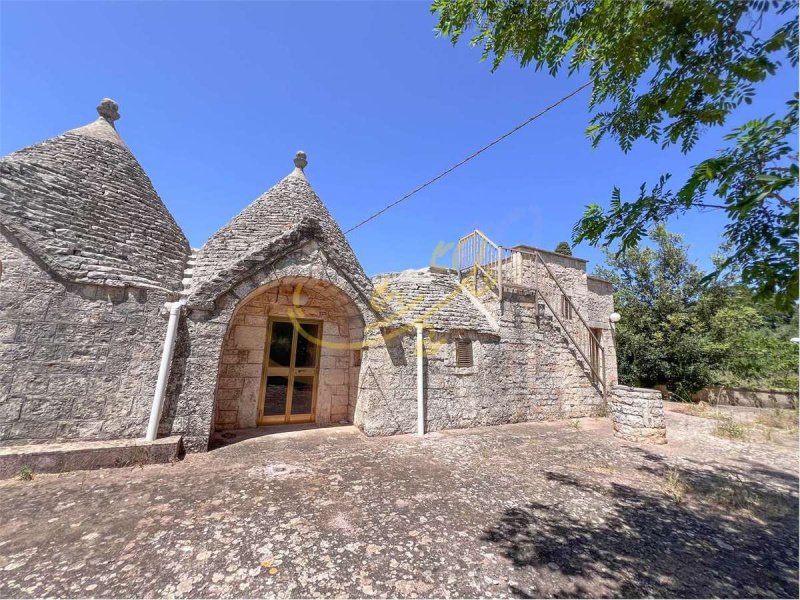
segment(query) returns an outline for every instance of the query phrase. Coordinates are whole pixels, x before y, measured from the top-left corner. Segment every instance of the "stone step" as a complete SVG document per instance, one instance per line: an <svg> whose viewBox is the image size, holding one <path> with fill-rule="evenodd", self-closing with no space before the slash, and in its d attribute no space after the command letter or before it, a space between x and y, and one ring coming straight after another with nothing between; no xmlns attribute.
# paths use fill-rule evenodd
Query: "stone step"
<svg viewBox="0 0 800 600"><path fill-rule="evenodd" d="M11 478L23 468L29 468L33 473L57 473L71 471L175 462L183 456L182 436L172 436L148 442L143 439L124 439L38 444L0 447L0 479Z"/></svg>

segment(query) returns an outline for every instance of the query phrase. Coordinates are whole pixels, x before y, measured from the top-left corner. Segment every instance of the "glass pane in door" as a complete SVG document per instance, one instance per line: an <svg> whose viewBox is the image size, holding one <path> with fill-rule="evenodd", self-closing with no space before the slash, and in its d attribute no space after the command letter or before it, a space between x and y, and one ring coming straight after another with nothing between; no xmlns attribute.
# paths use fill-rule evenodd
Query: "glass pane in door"
<svg viewBox="0 0 800 600"><path fill-rule="evenodd" d="M285 414L288 388L288 378L280 376L267 376L265 394L263 416L276 416Z"/></svg>
<svg viewBox="0 0 800 600"><path fill-rule="evenodd" d="M298 331L295 358L295 368L312 368L316 366L319 340L319 324L305 323L301 323L302 331Z"/></svg>
<svg viewBox="0 0 800 600"><path fill-rule="evenodd" d="M269 366L276 367L289 367L290 363L293 333L294 328L292 322L274 321L272 324L269 353Z"/></svg>
<svg viewBox="0 0 800 600"><path fill-rule="evenodd" d="M294 376L293 387L291 413L292 415L311 414L313 396L314 376Z"/></svg>

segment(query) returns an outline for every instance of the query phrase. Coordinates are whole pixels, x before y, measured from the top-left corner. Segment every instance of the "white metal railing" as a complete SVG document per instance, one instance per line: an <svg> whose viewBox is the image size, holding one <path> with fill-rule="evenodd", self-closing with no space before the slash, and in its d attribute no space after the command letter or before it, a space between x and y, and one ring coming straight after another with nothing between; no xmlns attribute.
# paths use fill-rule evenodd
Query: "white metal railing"
<svg viewBox="0 0 800 600"><path fill-rule="evenodd" d="M460 239L456 248L457 266L460 277L473 275L476 292L480 274L488 285L496 290L498 295L502 300L503 294L504 262L508 259L510 252L496 244L478 229Z"/></svg>

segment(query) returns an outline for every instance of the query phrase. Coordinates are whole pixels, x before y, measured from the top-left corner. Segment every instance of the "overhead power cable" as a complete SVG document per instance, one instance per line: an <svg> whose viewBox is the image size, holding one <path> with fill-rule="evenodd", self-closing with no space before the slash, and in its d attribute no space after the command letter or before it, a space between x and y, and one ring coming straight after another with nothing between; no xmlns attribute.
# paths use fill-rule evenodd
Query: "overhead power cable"
<svg viewBox="0 0 800 600"><path fill-rule="evenodd" d="M527 119L499 137L479 149L459 162L453 165L414 189L395 201L386 206L345 231L344 233L347 234L363 226L422 190L450 173L468 162L498 143L512 135L567 100L576 95L593 83L589 81Z"/></svg>

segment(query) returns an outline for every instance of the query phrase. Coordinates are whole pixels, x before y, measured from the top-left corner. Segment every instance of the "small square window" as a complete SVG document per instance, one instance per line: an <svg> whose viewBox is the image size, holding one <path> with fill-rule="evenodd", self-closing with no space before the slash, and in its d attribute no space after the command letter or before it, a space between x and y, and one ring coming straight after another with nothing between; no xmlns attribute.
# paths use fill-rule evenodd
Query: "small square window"
<svg viewBox="0 0 800 600"><path fill-rule="evenodd" d="M353 367L357 367L361 366L362 355L362 351L359 349L355 349L357 350L353 350Z"/></svg>
<svg viewBox="0 0 800 600"><path fill-rule="evenodd" d="M473 352L471 340L462 339L458 339L455 341L456 355L456 367L473 367Z"/></svg>

